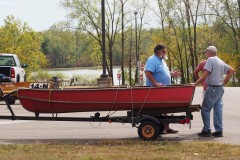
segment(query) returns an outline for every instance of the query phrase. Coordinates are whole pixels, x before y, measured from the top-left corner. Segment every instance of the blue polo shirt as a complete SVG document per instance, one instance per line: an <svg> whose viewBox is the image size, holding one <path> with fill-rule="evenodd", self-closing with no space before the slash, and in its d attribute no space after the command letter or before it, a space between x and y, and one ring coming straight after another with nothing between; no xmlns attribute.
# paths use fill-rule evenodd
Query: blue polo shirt
<svg viewBox="0 0 240 160"><path fill-rule="evenodd" d="M170 85L171 83L171 77L169 69L165 61L154 54L148 58L146 62L145 69L145 71L149 71L153 73L153 76L155 80L159 83L162 83L164 85ZM153 86L153 85L150 80L146 77L146 86Z"/></svg>

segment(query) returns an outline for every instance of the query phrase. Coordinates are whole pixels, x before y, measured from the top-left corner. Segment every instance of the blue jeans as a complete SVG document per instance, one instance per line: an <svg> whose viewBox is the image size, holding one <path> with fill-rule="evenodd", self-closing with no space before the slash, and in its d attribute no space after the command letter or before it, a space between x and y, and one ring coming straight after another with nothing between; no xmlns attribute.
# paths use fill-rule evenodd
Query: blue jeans
<svg viewBox="0 0 240 160"><path fill-rule="evenodd" d="M222 87L208 87L204 96L203 102L202 105L201 113L204 126L202 130L204 132L206 132L211 131L210 124L210 113L213 108L214 123L214 127L216 132L224 130L223 129L222 118L223 106L222 101L222 97L224 93L224 88Z"/></svg>

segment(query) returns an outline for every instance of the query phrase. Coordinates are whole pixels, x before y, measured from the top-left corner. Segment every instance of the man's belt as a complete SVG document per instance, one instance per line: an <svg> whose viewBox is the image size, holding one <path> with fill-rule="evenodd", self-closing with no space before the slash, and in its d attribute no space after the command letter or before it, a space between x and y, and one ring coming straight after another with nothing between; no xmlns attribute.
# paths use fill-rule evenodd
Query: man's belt
<svg viewBox="0 0 240 160"><path fill-rule="evenodd" d="M207 85L210 87L222 87L222 85Z"/></svg>

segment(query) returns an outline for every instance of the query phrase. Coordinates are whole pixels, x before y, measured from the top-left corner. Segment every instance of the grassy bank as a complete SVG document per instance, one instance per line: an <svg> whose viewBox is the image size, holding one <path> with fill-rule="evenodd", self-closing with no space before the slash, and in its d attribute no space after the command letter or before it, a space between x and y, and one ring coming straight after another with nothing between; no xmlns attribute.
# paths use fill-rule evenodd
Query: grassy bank
<svg viewBox="0 0 240 160"><path fill-rule="evenodd" d="M73 160L77 159L84 160L133 160L131 159L140 160L145 160L149 159L154 160L164 159L183 160L188 159L192 160L201 159L209 159L224 160L229 159L233 160L236 159L240 159L240 146L234 145L229 145L220 143L206 142L161 142L157 141L153 142L146 142L137 140L135 141L132 140L128 141L107 140L102 142L94 144L87 144L89 143L81 144L40 144L18 145L0 145L0 150L1 160L13 160L11 159L24 160L26 159L31 160L55 160L64 159Z"/></svg>

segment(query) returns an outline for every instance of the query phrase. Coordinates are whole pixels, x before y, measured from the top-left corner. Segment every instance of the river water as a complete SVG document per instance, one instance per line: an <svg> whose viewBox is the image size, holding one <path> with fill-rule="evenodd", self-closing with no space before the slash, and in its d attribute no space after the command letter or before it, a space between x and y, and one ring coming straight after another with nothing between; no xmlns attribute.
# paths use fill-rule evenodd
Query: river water
<svg viewBox="0 0 240 160"><path fill-rule="evenodd" d="M103 70L101 68L91 67L83 67L79 68L66 68L56 69L52 69L46 70L51 74L60 73L64 75L67 79L70 79L75 76L80 76L91 77L95 77L100 78L101 74L103 74ZM119 85L119 81L117 77L117 74L122 72L120 67L114 67L113 69L113 73L114 85Z"/></svg>

